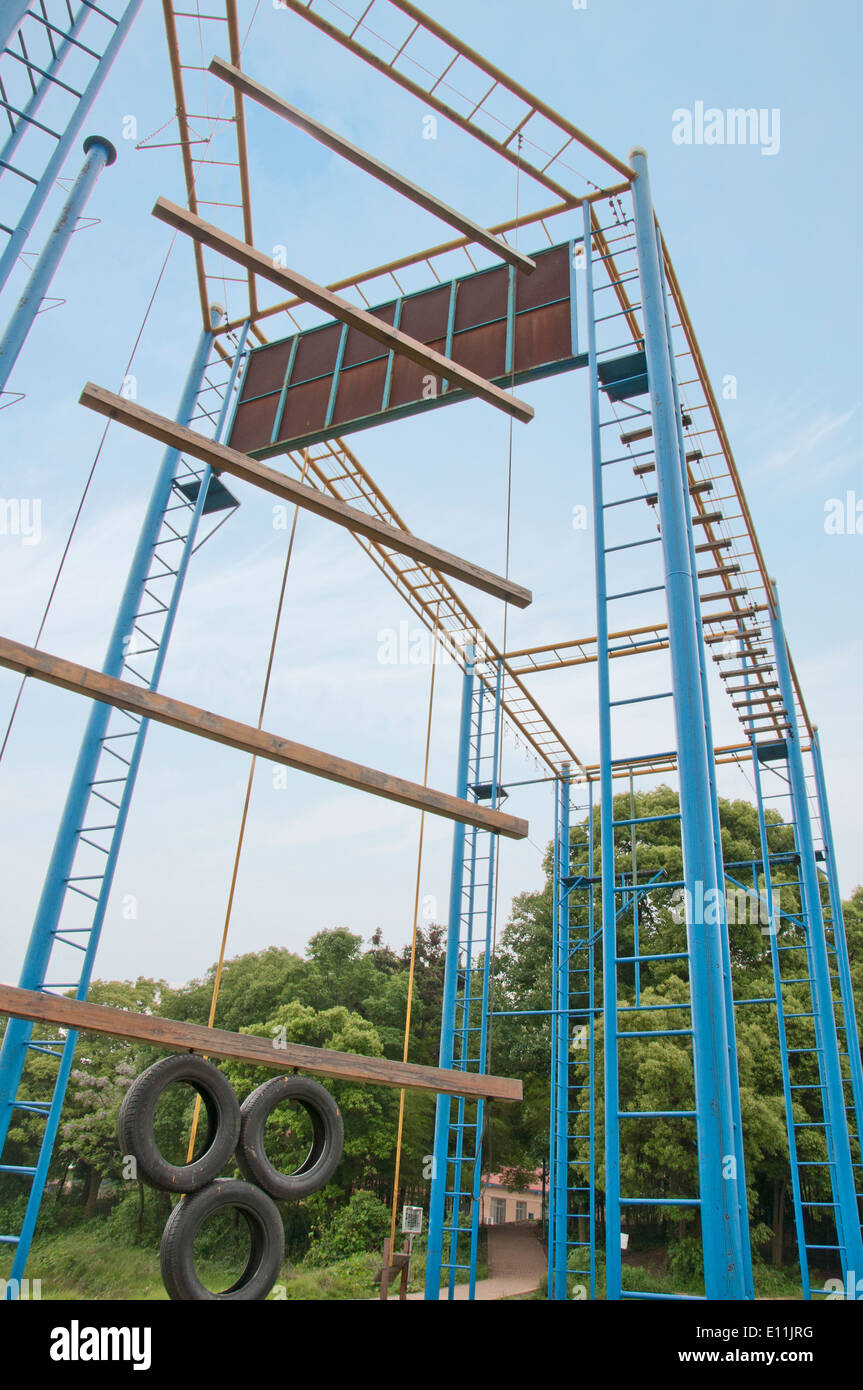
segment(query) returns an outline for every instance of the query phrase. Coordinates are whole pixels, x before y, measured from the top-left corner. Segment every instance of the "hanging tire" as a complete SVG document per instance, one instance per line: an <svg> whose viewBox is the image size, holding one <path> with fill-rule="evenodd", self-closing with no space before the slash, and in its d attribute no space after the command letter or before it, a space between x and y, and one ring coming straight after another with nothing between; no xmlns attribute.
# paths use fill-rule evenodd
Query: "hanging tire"
<svg viewBox="0 0 863 1390"><path fill-rule="evenodd" d="M170 1298L175 1301L263 1301L271 1290L279 1274L284 1256L284 1229L278 1209L269 1197L257 1188L239 1180L219 1179L200 1190L181 1199L174 1208L164 1230L160 1250L160 1263L163 1280ZM195 1264L195 1240L204 1222L217 1211L237 1209L247 1223L250 1236L250 1251L245 1269L233 1285L221 1292L210 1291L200 1279Z"/></svg>
<svg viewBox="0 0 863 1390"><path fill-rule="evenodd" d="M252 1092L241 1107L241 1130L236 1159L241 1172L249 1182L257 1184L273 1197L282 1200L302 1199L323 1188L333 1175L341 1160L344 1144L344 1130L341 1114L332 1096L323 1086L305 1077L284 1075L273 1078ZM312 1140L308 1154L294 1171L282 1174L270 1161L265 1150L265 1128L267 1119L278 1104L294 1101L307 1111L312 1127Z"/></svg>
<svg viewBox="0 0 863 1390"><path fill-rule="evenodd" d="M226 1077L209 1061L191 1054L181 1054L162 1059L151 1066L132 1083L121 1105L118 1122L118 1137L122 1153L133 1155L137 1162L138 1174L153 1186L177 1193L193 1193L203 1188L221 1174L233 1155L240 1134L240 1111L238 1099ZM200 1093L207 1122L205 1151L191 1163L180 1165L171 1164L159 1151L154 1130L156 1107L164 1091L173 1083L187 1083Z"/></svg>

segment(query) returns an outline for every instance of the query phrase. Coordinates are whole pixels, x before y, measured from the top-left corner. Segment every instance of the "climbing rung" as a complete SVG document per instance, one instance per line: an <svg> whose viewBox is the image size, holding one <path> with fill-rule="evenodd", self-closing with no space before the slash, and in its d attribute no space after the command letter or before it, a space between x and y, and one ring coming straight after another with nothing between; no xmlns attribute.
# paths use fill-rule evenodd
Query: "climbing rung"
<svg viewBox="0 0 863 1390"><path fill-rule="evenodd" d="M620 1205L629 1205L687 1207L699 1207L701 1203L701 1198L684 1198L674 1197L670 1198L654 1197L634 1197L628 1198L620 1197Z"/></svg>
<svg viewBox="0 0 863 1390"><path fill-rule="evenodd" d="M618 1118L696 1118L698 1113L694 1110L686 1111L618 1111Z"/></svg>
<svg viewBox="0 0 863 1390"><path fill-rule="evenodd" d="M623 1040L631 1038L663 1037L668 1036L693 1036L694 1029L680 1029L678 1030L644 1030L632 1031L628 1030L618 1033L618 1039Z"/></svg>

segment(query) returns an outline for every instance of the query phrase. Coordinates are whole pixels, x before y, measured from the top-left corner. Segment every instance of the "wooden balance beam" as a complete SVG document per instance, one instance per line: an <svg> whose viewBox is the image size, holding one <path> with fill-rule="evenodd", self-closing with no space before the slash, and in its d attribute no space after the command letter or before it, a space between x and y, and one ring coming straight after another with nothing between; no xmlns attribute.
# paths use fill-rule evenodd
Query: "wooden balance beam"
<svg viewBox="0 0 863 1390"><path fill-rule="evenodd" d="M213 57L208 70L230 85L238 93L251 99L288 122L349 162L440 219L522 272L530 275L536 267L535 261L417 185L290 103L276 93L250 77L239 68L218 57Z"/></svg>
<svg viewBox="0 0 863 1390"><path fill-rule="evenodd" d="M405 357L436 378L456 384L472 394L524 423L534 419L534 408L493 383L350 302L292 269L278 265L270 257L168 200L160 197L151 211L156 218L253 273L298 296L327 314Z"/></svg>
<svg viewBox="0 0 863 1390"><path fill-rule="evenodd" d="M301 483L233 448L220 444L151 410L92 383L86 383L79 398L81 404L148 437L208 464L216 473L225 472L260 489L371 540L384 545L522 609L533 601L530 590L401 529L396 528L307 484Z"/></svg>
<svg viewBox="0 0 863 1390"><path fill-rule="evenodd" d="M522 1100L522 1084L520 1080L412 1064L278 1041L129 1011L0 984L0 1013L29 1021L48 1023L75 1030L99 1033L176 1052L189 1052L267 1067L277 1071L301 1071L342 1080L447 1094L459 1097L517 1102Z"/></svg>
<svg viewBox="0 0 863 1390"><path fill-rule="evenodd" d="M287 739L116 678L0 636L0 665L65 689L187 732L192 733L274 762L396 802L515 839L526 838L529 828L527 821Z"/></svg>

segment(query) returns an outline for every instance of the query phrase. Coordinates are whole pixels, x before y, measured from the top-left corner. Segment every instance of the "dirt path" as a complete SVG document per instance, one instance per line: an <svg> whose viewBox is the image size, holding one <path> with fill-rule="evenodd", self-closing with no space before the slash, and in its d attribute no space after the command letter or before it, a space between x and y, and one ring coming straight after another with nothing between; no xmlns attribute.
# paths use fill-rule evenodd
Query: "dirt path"
<svg viewBox="0 0 863 1390"><path fill-rule="evenodd" d="M538 1239L534 1223L491 1226L488 1231L489 1278L477 1282L475 1293L475 1301L493 1301L531 1292L539 1287L541 1279L547 1268L546 1255ZM468 1288L466 1284L455 1286L454 1301L467 1301ZM413 1294L410 1299L421 1299L423 1294Z"/></svg>

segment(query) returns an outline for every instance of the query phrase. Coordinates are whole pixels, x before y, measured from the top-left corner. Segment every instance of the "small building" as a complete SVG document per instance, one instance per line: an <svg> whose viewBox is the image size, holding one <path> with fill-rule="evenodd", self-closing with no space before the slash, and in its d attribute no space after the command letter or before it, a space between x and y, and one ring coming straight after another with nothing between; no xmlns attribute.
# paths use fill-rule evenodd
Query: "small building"
<svg viewBox="0 0 863 1390"><path fill-rule="evenodd" d="M541 1221L544 1201L542 1170L537 1170L528 1187L519 1189L509 1186L504 1174L488 1173L484 1175L481 1198L480 1219L483 1224L494 1225L530 1221Z"/></svg>

